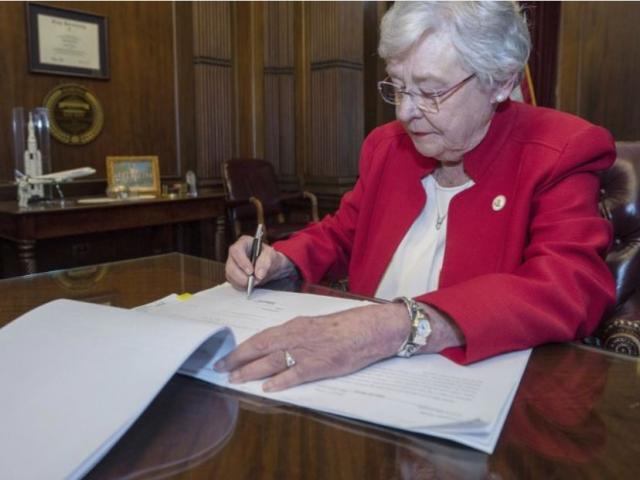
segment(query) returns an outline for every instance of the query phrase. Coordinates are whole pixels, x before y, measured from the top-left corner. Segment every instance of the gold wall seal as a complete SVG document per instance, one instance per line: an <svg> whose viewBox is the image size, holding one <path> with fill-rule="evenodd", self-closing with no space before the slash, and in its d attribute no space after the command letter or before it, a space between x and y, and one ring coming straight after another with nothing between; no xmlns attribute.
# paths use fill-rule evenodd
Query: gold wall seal
<svg viewBox="0 0 640 480"><path fill-rule="evenodd" d="M95 139L102 130L104 123L104 116L102 108L96 97L83 86L75 84L62 84L53 89L44 97L44 104L49 110L51 132L52 136L64 144L73 145L84 145Z"/></svg>

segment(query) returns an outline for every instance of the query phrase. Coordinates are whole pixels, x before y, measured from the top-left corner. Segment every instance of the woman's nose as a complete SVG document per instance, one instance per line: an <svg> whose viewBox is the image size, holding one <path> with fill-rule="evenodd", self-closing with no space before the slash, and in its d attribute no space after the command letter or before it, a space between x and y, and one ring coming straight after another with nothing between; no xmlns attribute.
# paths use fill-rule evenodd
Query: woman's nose
<svg viewBox="0 0 640 480"><path fill-rule="evenodd" d="M403 122L407 122L420 117L423 115L422 111L418 108L414 102L410 94L405 94L401 96L400 103L396 107L396 117L399 121Z"/></svg>

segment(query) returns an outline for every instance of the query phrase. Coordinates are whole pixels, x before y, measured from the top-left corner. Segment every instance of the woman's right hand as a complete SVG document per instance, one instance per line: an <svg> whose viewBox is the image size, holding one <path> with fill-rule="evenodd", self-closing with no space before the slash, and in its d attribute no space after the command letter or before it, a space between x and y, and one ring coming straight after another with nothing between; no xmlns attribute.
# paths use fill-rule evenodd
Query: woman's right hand
<svg viewBox="0 0 640 480"><path fill-rule="evenodd" d="M283 254L277 251L269 245L263 243L260 255L256 262L255 273L250 258L253 238L244 234L230 247L225 269L226 278L233 287L240 290L246 289L249 277L253 272L255 276L255 285L263 284L268 281L284 277L291 273L295 272L295 267L291 261Z"/></svg>

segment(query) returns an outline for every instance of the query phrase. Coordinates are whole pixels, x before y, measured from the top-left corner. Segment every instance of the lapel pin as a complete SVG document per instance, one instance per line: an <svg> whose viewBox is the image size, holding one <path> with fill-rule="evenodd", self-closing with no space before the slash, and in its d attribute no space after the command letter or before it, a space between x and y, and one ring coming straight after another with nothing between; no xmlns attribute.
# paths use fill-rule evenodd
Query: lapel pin
<svg viewBox="0 0 640 480"><path fill-rule="evenodd" d="M506 197L503 195L497 195L493 200L492 205L492 209L495 211L499 211L503 209L505 207L506 203Z"/></svg>

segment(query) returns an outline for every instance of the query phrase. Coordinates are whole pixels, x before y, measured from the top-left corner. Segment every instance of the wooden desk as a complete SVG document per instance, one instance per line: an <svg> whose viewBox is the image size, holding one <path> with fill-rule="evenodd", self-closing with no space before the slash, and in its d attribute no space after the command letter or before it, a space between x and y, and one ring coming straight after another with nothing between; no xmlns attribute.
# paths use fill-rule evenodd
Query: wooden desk
<svg viewBox="0 0 640 480"><path fill-rule="evenodd" d="M175 376L131 429L90 473L87 478L272 479L414 479L432 478L455 479L536 479L541 478L636 479L640 473L640 361L570 344L539 347L533 353L494 454L487 455L450 442L322 414L215 387L190 378ZM224 281L223 264L178 254L172 254L93 267L48 273L0 281L0 326L35 306L55 298L66 297L131 307L174 292L197 291ZM328 294L330 289L303 284L303 291Z"/></svg>
<svg viewBox="0 0 640 480"><path fill-rule="evenodd" d="M0 202L0 238L5 240L3 256L4 269L3 276L23 275L58 268L62 268L177 250L182 251L183 238L173 232L173 227L179 228L189 222L202 221L210 223L208 229L212 252L210 256L221 261L225 256L225 211L224 194L215 193L191 198L130 200L111 203L89 204L79 204L73 199L66 200L63 205L37 205L26 208L19 208L16 202ZM152 231L144 232L148 227L156 228ZM194 252L207 255L199 249ZM64 239L57 243L51 239Z"/></svg>

